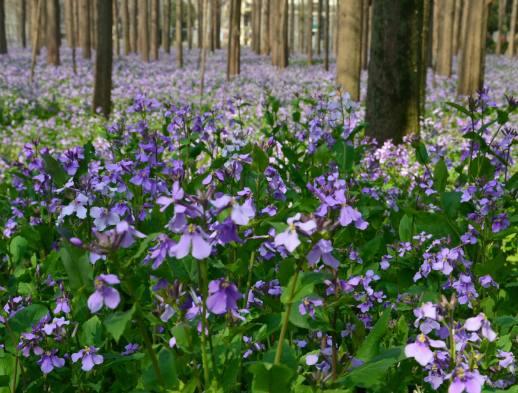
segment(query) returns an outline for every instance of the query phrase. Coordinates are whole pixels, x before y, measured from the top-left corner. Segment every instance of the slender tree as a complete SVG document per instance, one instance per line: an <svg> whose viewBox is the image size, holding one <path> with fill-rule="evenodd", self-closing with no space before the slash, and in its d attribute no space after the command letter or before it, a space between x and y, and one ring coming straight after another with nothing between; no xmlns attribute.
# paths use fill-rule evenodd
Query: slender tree
<svg viewBox="0 0 518 393"><path fill-rule="evenodd" d="M20 0L20 8L19 25L20 41L24 49L27 46L26 31L27 7L26 0Z"/></svg>
<svg viewBox="0 0 518 393"><path fill-rule="evenodd" d="M362 11L363 9L362 2L357 0L341 0L339 7L339 44L337 55L337 73L336 77L337 81L350 95L353 100L358 101L360 96L361 51L362 19Z"/></svg>
<svg viewBox="0 0 518 393"><path fill-rule="evenodd" d="M7 54L8 49L7 46L6 28L5 17L5 4L4 0L0 0L0 54Z"/></svg>
<svg viewBox="0 0 518 393"><path fill-rule="evenodd" d="M439 43L439 32L441 24L440 18L441 14L441 0L433 0L433 21L432 44L432 66L434 71L436 71L437 61L438 57Z"/></svg>
<svg viewBox="0 0 518 393"><path fill-rule="evenodd" d="M488 5L487 0L471 0L464 4L467 14L467 27L465 35L462 39L464 44L461 50L459 65L457 91L458 95L471 95L483 87L484 81L485 47L487 28Z"/></svg>
<svg viewBox="0 0 518 393"><path fill-rule="evenodd" d="M268 55L270 52L270 6L271 0L262 0L261 7L261 22L260 53L262 55Z"/></svg>
<svg viewBox="0 0 518 393"><path fill-rule="evenodd" d="M120 47L120 39L119 18L119 7L118 0L113 0L113 12L112 10L113 16L113 24L114 26L113 31L113 35L115 50L117 57L120 57L121 48Z"/></svg>
<svg viewBox="0 0 518 393"><path fill-rule="evenodd" d="M90 7L91 25L90 32L91 36L90 41L91 39L92 48L97 49L97 37L98 17L97 0L89 0Z"/></svg>
<svg viewBox="0 0 518 393"><path fill-rule="evenodd" d="M150 38L150 55L152 60L158 60L159 56L159 31L160 27L159 22L159 0L150 0L151 10L151 15Z"/></svg>
<svg viewBox="0 0 518 393"><path fill-rule="evenodd" d="M97 0L98 20L97 40L98 44L96 53L95 70L95 80L93 102L93 110L96 111L99 107L105 117L109 117L111 110L112 67L113 58L112 47L112 40L105 37L112 37L113 9L112 0Z"/></svg>
<svg viewBox="0 0 518 393"><path fill-rule="evenodd" d="M299 51L304 54L306 45L305 41L306 37L305 29L306 25L305 20L305 1L303 0L298 3L299 7L298 29L299 47Z"/></svg>
<svg viewBox="0 0 518 393"><path fill-rule="evenodd" d="M77 30L75 22L75 10L77 5L75 0L67 0L66 4L68 4L67 11L67 18L69 19L70 39L69 45L72 50L72 57L73 71L75 75L77 73L76 54L76 30Z"/></svg>
<svg viewBox="0 0 518 393"><path fill-rule="evenodd" d="M502 44L503 40L505 37L504 27L505 23L506 11L506 0L499 0L498 7L498 33L495 52L499 56L502 52Z"/></svg>
<svg viewBox="0 0 518 393"><path fill-rule="evenodd" d="M33 10L35 10L35 13L32 19L33 24L32 29L32 44L33 42L32 51L31 69L30 78L30 83L32 83L34 79L35 67L36 63L36 59L39 52L39 42L41 38L40 35L41 31L40 27L42 15L42 9L43 7L42 0L33 0Z"/></svg>
<svg viewBox="0 0 518 393"><path fill-rule="evenodd" d="M131 52L137 53L139 49L138 45L138 0L129 0L129 26L130 42Z"/></svg>
<svg viewBox="0 0 518 393"><path fill-rule="evenodd" d="M46 0L47 10L47 62L52 65L59 66L60 62L60 55L59 51L60 45L60 15L59 0Z"/></svg>
<svg viewBox="0 0 518 393"><path fill-rule="evenodd" d="M317 53L320 57L321 53L321 49L322 29L322 16L323 4L322 0L318 0L317 13L317 34L316 41L317 49Z"/></svg>
<svg viewBox="0 0 518 393"><path fill-rule="evenodd" d="M420 102L420 83L422 79L420 75L423 60L421 55L423 0L373 0L372 38L368 71L367 107L366 111L367 135L375 138L380 142L391 139L397 143L401 142L405 134L419 134Z"/></svg>
<svg viewBox="0 0 518 393"><path fill-rule="evenodd" d="M362 23L361 46L361 61L362 63L361 68L366 71L368 64L369 34L370 26L369 21L370 23L369 16L369 6L370 0L362 0Z"/></svg>
<svg viewBox="0 0 518 393"><path fill-rule="evenodd" d="M229 25L228 47L227 68L227 80L240 73L240 32L241 10L241 0L230 0Z"/></svg>
<svg viewBox="0 0 518 393"><path fill-rule="evenodd" d="M511 18L509 32L509 45L508 50L507 52L509 57L513 57L515 55L516 41L516 26L518 15L518 0L513 0L512 7Z"/></svg>
<svg viewBox="0 0 518 393"><path fill-rule="evenodd" d="M150 60L149 53L149 30L148 23L149 25L148 11L148 0L139 0L138 7L138 18L139 20L138 25L139 33L138 31L139 46L139 50L141 57L142 61L147 62Z"/></svg>
<svg viewBox="0 0 518 393"><path fill-rule="evenodd" d="M211 43L212 39L210 31L211 30L210 25L211 14L210 13L210 0L201 0L199 4L199 13L201 10L202 19L199 24L199 32L201 39L202 44L200 60L200 102L203 96L205 81L205 74L207 57L207 53L210 48Z"/></svg>
<svg viewBox="0 0 518 393"><path fill-rule="evenodd" d="M291 0L290 4L289 25L289 45L290 51L294 52L295 46L295 12L296 14L295 1Z"/></svg>
<svg viewBox="0 0 518 393"><path fill-rule="evenodd" d="M221 49L221 0L214 0L215 21L214 30L214 43L215 49Z"/></svg>
<svg viewBox="0 0 518 393"><path fill-rule="evenodd" d="M324 32L324 69L329 72L329 66L330 34L330 3L329 5L330 0L324 0L325 23Z"/></svg>
<svg viewBox="0 0 518 393"><path fill-rule="evenodd" d="M453 44L453 30L455 6L454 0L441 0L441 8L439 13L438 42L438 46L436 72L440 75L450 77L452 70Z"/></svg>
<svg viewBox="0 0 518 393"><path fill-rule="evenodd" d="M453 27L453 38L452 51L454 56L457 55L459 48L459 41L461 28L462 16L462 0L455 0L455 7Z"/></svg>
<svg viewBox="0 0 518 393"><path fill-rule="evenodd" d="M203 47L203 30L204 32L203 23L203 13L205 8L204 5L204 0L198 0L197 5L197 44L198 48L202 49Z"/></svg>
<svg viewBox="0 0 518 393"><path fill-rule="evenodd" d="M79 27L80 35L80 45L82 49L83 58L87 59L91 59L91 33L90 35L91 19L90 11L91 9L90 4L90 0L79 0L80 10L79 8L80 19L79 17L80 23Z"/></svg>
<svg viewBox="0 0 518 393"><path fill-rule="evenodd" d="M170 53L170 31L171 19L170 21L171 15L171 0L163 0L162 3L162 47L165 53Z"/></svg>
<svg viewBox="0 0 518 393"><path fill-rule="evenodd" d="M127 57L131 52L130 28L130 9L129 0L122 0L121 8L122 14L121 12L122 18L122 30L124 45L124 53Z"/></svg>
<svg viewBox="0 0 518 393"><path fill-rule="evenodd" d="M307 25L306 29L307 39L307 58L308 64L312 64L313 60L313 0L308 0L307 5L307 19L306 21Z"/></svg>
<svg viewBox="0 0 518 393"><path fill-rule="evenodd" d="M176 0L176 57L178 69L183 67L183 53L182 32L182 13L183 15L182 8L182 0Z"/></svg>
<svg viewBox="0 0 518 393"><path fill-rule="evenodd" d="M269 4L274 7L271 12L274 18L273 21L274 28L273 29L272 52L272 64L280 68L285 68L288 66L289 58L288 35L288 0L278 0Z"/></svg>
<svg viewBox="0 0 518 393"><path fill-rule="evenodd" d="M187 37L188 49L191 50L193 46L193 9L192 0L187 0Z"/></svg>

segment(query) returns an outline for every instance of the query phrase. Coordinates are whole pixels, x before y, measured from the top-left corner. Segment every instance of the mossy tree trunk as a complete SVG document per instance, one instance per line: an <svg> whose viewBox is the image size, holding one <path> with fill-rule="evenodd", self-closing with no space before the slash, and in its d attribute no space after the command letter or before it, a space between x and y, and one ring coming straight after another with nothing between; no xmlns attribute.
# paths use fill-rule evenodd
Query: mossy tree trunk
<svg viewBox="0 0 518 393"><path fill-rule="evenodd" d="M109 117L111 110L112 67L113 57L113 41L105 37L112 37L113 11L113 7L112 0L97 0L98 21L97 26L97 40L98 44L96 52L95 71L95 79L93 103L93 110L96 111L99 107L105 117Z"/></svg>
<svg viewBox="0 0 518 393"><path fill-rule="evenodd" d="M508 50L507 52L509 57L513 57L515 55L516 51L516 27L518 16L518 0L513 0L512 7L510 26L509 33L509 45Z"/></svg>
<svg viewBox="0 0 518 393"><path fill-rule="evenodd" d="M150 54L151 60L155 61L159 59L159 32L160 28L159 15L159 0L151 0L150 2L151 10L150 14L151 18L150 31Z"/></svg>
<svg viewBox="0 0 518 393"><path fill-rule="evenodd" d="M130 36L130 45L132 53L136 53L139 51L138 36L138 0L127 0L130 1L129 8L130 20L129 24Z"/></svg>
<svg viewBox="0 0 518 393"><path fill-rule="evenodd" d="M498 7L498 33L495 51L498 56L502 53L502 45L503 41L505 38L505 33L504 29L506 12L506 0L499 0Z"/></svg>
<svg viewBox="0 0 518 393"><path fill-rule="evenodd" d="M272 63L279 68L287 68L289 60L288 33L288 0L279 0L277 1L272 1L271 4L272 8L271 13L273 17L273 24L272 55Z"/></svg>
<svg viewBox="0 0 518 393"><path fill-rule="evenodd" d="M270 9L270 0L262 0L261 7L261 22L260 53L262 55L268 55L270 52L270 15L269 17Z"/></svg>
<svg viewBox="0 0 518 393"><path fill-rule="evenodd" d="M130 31L130 17L129 4L129 0L122 0L121 8L122 14L121 12L122 18L122 29L124 45L124 53L126 56L130 54L131 50Z"/></svg>

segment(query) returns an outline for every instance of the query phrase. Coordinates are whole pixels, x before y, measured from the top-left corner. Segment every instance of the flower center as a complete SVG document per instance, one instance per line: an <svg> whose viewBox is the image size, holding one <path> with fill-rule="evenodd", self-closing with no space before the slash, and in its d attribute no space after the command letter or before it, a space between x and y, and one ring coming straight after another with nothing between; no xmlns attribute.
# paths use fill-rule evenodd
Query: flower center
<svg viewBox="0 0 518 393"><path fill-rule="evenodd" d="M193 224L189 224L188 228L188 232L192 234L193 233L195 232L196 228L197 227Z"/></svg>
<svg viewBox="0 0 518 393"><path fill-rule="evenodd" d="M417 338L418 341L422 343L425 343L426 341L426 336L424 334L420 334Z"/></svg>

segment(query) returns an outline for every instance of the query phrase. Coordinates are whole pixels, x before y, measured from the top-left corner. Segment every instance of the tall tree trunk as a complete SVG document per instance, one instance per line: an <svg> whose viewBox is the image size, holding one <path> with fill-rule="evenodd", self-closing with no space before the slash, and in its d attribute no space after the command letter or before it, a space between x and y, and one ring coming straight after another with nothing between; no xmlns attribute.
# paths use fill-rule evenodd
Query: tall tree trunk
<svg viewBox="0 0 518 393"><path fill-rule="evenodd" d="M90 6L91 26L90 31L92 48L96 49L97 51L97 35L98 21L98 17L97 0L89 0L90 2Z"/></svg>
<svg viewBox="0 0 518 393"><path fill-rule="evenodd" d="M428 69L430 62L432 39L432 34L431 30L432 24L431 22L433 13L433 0L423 0L422 22L421 57L419 79L420 77L419 86L419 102L420 106L419 113L420 117L424 115L425 111L426 96L427 78Z"/></svg>
<svg viewBox="0 0 518 393"><path fill-rule="evenodd" d="M23 48L26 48L27 44L26 33L26 23L27 9L26 0L20 0L20 11L19 26L20 42Z"/></svg>
<svg viewBox="0 0 518 393"><path fill-rule="evenodd" d="M339 7L339 13L340 17L339 24L339 45L336 63L337 74L336 77L337 81L350 95L354 101L358 101L360 97L361 50L362 22L362 14L363 6L361 1L355 0L341 0Z"/></svg>
<svg viewBox="0 0 518 393"><path fill-rule="evenodd" d="M369 74L368 81L366 118L367 126L366 134L382 142L391 138L395 143L400 143L404 135L412 133L419 134L420 89L419 85L421 80L420 75L422 56L421 58L423 0L373 0L372 36L369 65L368 70Z"/></svg>
<svg viewBox="0 0 518 393"><path fill-rule="evenodd" d="M75 22L75 13L77 5L77 0L68 0L66 4L68 4L67 10L69 22L70 36L70 40L69 45L72 50L72 60L73 70L74 74L77 74L76 53L76 32L77 28Z"/></svg>
<svg viewBox="0 0 518 393"><path fill-rule="evenodd" d="M288 33L288 0L279 0L271 3L272 8L271 12L274 16L274 23L272 47L272 64L280 68L287 68L289 60Z"/></svg>
<svg viewBox="0 0 518 393"><path fill-rule="evenodd" d="M322 0L318 0L317 13L317 35L316 39L317 49L317 55L321 56L321 49L322 29L322 9L323 3L322 5Z"/></svg>
<svg viewBox="0 0 518 393"><path fill-rule="evenodd" d="M312 64L313 60L313 28L312 30L313 22L313 0L308 0L307 5L307 19L306 21L307 25L306 29L307 39L306 37L307 43L307 58L308 64Z"/></svg>
<svg viewBox="0 0 518 393"><path fill-rule="evenodd" d="M330 29L330 3L329 5L330 0L324 0L325 16L324 40L324 69L329 72L329 57Z"/></svg>
<svg viewBox="0 0 518 393"><path fill-rule="evenodd" d="M461 50L459 65L457 92L460 95L471 95L483 87L483 67L485 59L485 46L487 27L487 9L486 0L471 0L464 5L467 13L467 27L464 36L462 40L464 44Z"/></svg>
<svg viewBox="0 0 518 393"><path fill-rule="evenodd" d="M202 49L203 47L203 30L204 32L203 22L204 0L198 0L197 13L197 40L198 48Z"/></svg>
<svg viewBox="0 0 518 393"><path fill-rule="evenodd" d="M210 0L201 0L199 4L200 6L198 11L202 14L202 19L199 24L201 28L199 32L202 39L202 44L200 64L200 102L203 97L205 80L205 73L207 57L207 53L211 45L212 39L210 29L211 29L210 24L211 15L210 10Z"/></svg>
<svg viewBox="0 0 518 393"><path fill-rule="evenodd" d="M149 53L149 29L148 6L148 0L139 0L138 7L138 18L139 20L138 25L139 33L138 31L139 45L139 49L142 61L147 62L150 60Z"/></svg>
<svg viewBox="0 0 518 393"><path fill-rule="evenodd" d="M362 31L361 38L362 36L361 49L361 61L362 63L361 68L366 71L368 64L369 37L370 22L369 17L369 0L362 0Z"/></svg>
<svg viewBox="0 0 518 393"><path fill-rule="evenodd" d="M119 57L120 57L121 50L120 49L120 40L119 19L119 7L118 0L113 0L113 25L114 23L113 33L115 48L115 52L118 58Z"/></svg>
<svg viewBox="0 0 518 393"><path fill-rule="evenodd" d="M217 49L221 49L221 0L214 0L215 2L215 36L214 34L215 42L215 48Z"/></svg>
<svg viewBox="0 0 518 393"><path fill-rule="evenodd" d="M130 17L129 23L130 45L132 53L136 53L139 51L138 36L138 0L126 0L130 2L129 4L129 19Z"/></svg>
<svg viewBox="0 0 518 393"><path fill-rule="evenodd" d="M502 53L502 43L505 38L504 29L505 20L506 12L506 0L499 0L498 7L498 33L496 45L496 54L499 55Z"/></svg>
<svg viewBox="0 0 518 393"><path fill-rule="evenodd" d="M182 32L182 0L176 0L176 55L178 69L183 67L183 55Z"/></svg>
<svg viewBox="0 0 518 393"><path fill-rule="evenodd" d="M47 0L47 63L52 65L59 66L60 64L59 48L60 46L60 29L59 0Z"/></svg>
<svg viewBox="0 0 518 393"><path fill-rule="evenodd" d="M440 20L442 3L441 5L441 0L433 0L434 4L433 5L433 17L432 50L432 66L434 71L436 71L437 65L439 45L439 34L442 22Z"/></svg>
<svg viewBox="0 0 518 393"><path fill-rule="evenodd" d="M441 0L441 8L439 16L438 42L437 63L436 72L440 75L448 77L451 77L453 49L453 29L455 5L453 0Z"/></svg>
<svg viewBox="0 0 518 393"><path fill-rule="evenodd" d="M113 58L112 47L112 40L105 37L112 37L113 9L112 0L97 0L98 20L97 40L98 44L96 52L95 73L95 80L93 102L93 107L94 113L99 107L106 118L110 116L111 109L112 67Z"/></svg>
<svg viewBox="0 0 518 393"><path fill-rule="evenodd" d="M187 35L188 49L191 50L193 46L193 17L192 8L193 8L192 4L192 0L188 0L187 3Z"/></svg>
<svg viewBox="0 0 518 393"><path fill-rule="evenodd" d="M509 33L509 45L508 50L507 52L509 57L513 57L515 55L516 49L516 25L518 17L518 0L513 0L512 7L510 26Z"/></svg>
<svg viewBox="0 0 518 393"><path fill-rule="evenodd" d="M241 0L230 0L229 25L228 47L227 68L227 80L234 76L239 75L240 71L240 31L241 9ZM260 13L260 3L255 11Z"/></svg>
<svg viewBox="0 0 518 393"><path fill-rule="evenodd" d="M162 47L165 53L170 53L170 31L171 19L170 21L171 15L171 0L163 0L162 3Z"/></svg>
<svg viewBox="0 0 518 393"><path fill-rule="evenodd" d="M80 31L80 46L81 44L83 58L87 59L91 59L91 41L90 26L91 28L90 1L88 0L79 0L80 7L79 11L80 19L79 17L80 23L79 29Z"/></svg>
<svg viewBox="0 0 518 393"><path fill-rule="evenodd" d="M6 32L5 13L5 4L4 0L0 0L0 54L7 54L7 45Z"/></svg>
<svg viewBox="0 0 518 393"><path fill-rule="evenodd" d="M299 5L298 37L299 37L299 51L302 53L306 52L305 51L305 41L306 37L305 28L306 24L305 19L305 1L303 0L298 3Z"/></svg>
<svg viewBox="0 0 518 393"><path fill-rule="evenodd" d="M130 54L131 50L130 31L130 26L129 28L130 23L129 0L123 0L121 5L122 9L122 27L124 46L124 53L126 56Z"/></svg>
<svg viewBox="0 0 518 393"><path fill-rule="evenodd" d="M462 0L455 0L455 7L453 27L453 45L452 50L453 56L457 55L459 48L459 41L461 28L462 12Z"/></svg>
<svg viewBox="0 0 518 393"><path fill-rule="evenodd" d="M269 16L271 4L271 0L262 0L261 7L261 22L260 53L262 55L268 55L270 52L270 16Z"/></svg>
<svg viewBox="0 0 518 393"><path fill-rule="evenodd" d="M289 48L291 52L294 52L295 48L295 12L296 10L295 5L295 1L291 0L290 6L289 23Z"/></svg>
<svg viewBox="0 0 518 393"><path fill-rule="evenodd" d="M150 54L152 60L158 60L159 56L159 30L160 26L159 21L159 0L151 0L151 15L150 38Z"/></svg>
<svg viewBox="0 0 518 393"><path fill-rule="evenodd" d="M33 11L34 12L32 19L33 24L32 29L32 40L33 44L32 51L31 70L30 77L30 83L32 84L34 77L36 61L37 56L39 53L39 45L41 29L40 28L42 11L43 7L42 0L33 0Z"/></svg>

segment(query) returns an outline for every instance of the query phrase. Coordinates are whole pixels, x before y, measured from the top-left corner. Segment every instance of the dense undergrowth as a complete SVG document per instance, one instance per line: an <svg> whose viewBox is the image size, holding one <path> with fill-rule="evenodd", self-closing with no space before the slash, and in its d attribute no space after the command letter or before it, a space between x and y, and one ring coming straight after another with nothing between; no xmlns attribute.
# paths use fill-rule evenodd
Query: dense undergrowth
<svg viewBox="0 0 518 393"><path fill-rule="evenodd" d="M207 76L208 95L200 102L194 56L185 71L173 72L167 60L145 68L137 62L121 60L116 64L115 113L108 123L88 112L89 78L88 64L80 63L77 77L67 67L38 69L40 83L32 87L9 71L29 61L23 52L7 61L0 111L3 143L0 182L0 297L0 392L143 392L147 391L276 392L396 392L419 391L477 392L516 391L515 365L518 325L516 312L518 248L517 179L515 159L517 101L510 95L517 86L504 82L517 71L508 60L490 58L488 84L495 89L468 100L453 99L451 81L430 79L430 101L421 139L409 138L404 145L379 145L363 136L363 109L333 88L331 73L297 66L282 74L246 55L243 76L226 86L217 54Z"/></svg>

